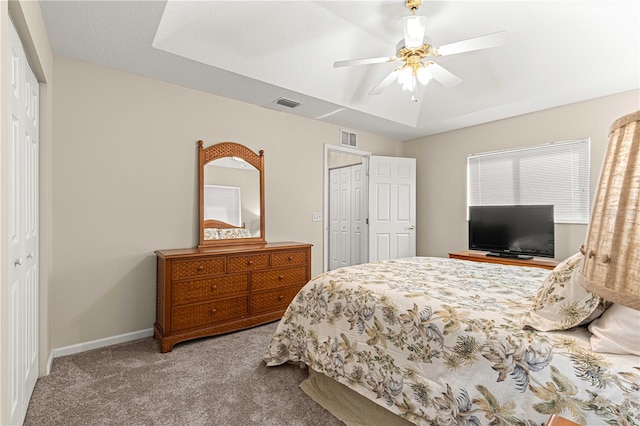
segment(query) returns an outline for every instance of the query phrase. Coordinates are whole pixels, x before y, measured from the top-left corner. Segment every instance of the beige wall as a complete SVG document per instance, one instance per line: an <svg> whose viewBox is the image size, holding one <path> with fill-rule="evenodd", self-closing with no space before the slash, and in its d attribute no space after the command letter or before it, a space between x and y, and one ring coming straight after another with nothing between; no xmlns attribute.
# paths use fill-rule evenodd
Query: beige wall
<svg viewBox="0 0 640 426"><path fill-rule="evenodd" d="M322 271L322 222L311 222L311 214L323 208L323 166L324 144L338 142L339 127L247 104L63 57L54 58L55 88L54 135L56 142L54 161L54 263L51 296L51 341L54 348L151 328L155 319L155 285L156 275L154 250L197 246L197 140L204 140L205 146L224 141L240 142L255 151L265 150L266 241L296 241L313 243L312 274ZM403 143L360 131L359 148L380 155L401 155Z"/></svg>
<svg viewBox="0 0 640 426"><path fill-rule="evenodd" d="M9 13L11 15L26 52L30 64L40 84L40 201L39 293L40 298L39 351L40 373L44 375L50 350L49 341L49 317L48 310L49 286L51 275L51 243L52 239L51 224L52 218L51 205L52 189L50 184L52 169L52 103L53 57L39 3L31 1L1 1L0 6L0 94L8 85L8 76L5 72L8 68L9 54L8 49ZM0 220L0 319L0 424L8 424L8 392L9 378L6 352L8 348L7 307L7 265L8 259L6 255L8 237L5 220ZM2 94L0 108L0 160L0 181L2 185L0 208L0 218L5 218L8 206L6 186L8 133L7 97Z"/></svg>
<svg viewBox="0 0 640 426"><path fill-rule="evenodd" d="M425 256L447 256L448 252L468 248L468 235L466 217L466 159L469 154L585 137L591 137L591 196L593 197L606 147L609 128L615 119L640 108L640 91L633 91L551 109L406 142L404 156L417 158L417 254ZM577 251L585 236L587 225L556 225L556 258L564 259Z"/></svg>

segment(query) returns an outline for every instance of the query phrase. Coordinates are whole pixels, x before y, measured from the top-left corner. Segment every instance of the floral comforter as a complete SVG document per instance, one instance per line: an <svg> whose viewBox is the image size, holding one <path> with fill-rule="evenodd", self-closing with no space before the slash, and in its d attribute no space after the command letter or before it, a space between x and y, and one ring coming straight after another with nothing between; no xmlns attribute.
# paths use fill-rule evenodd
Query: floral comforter
<svg viewBox="0 0 640 426"><path fill-rule="evenodd" d="M531 305L537 289L550 271L544 269L481 263L450 259L416 257L367 264L338 269L315 277L299 293L286 311L270 343L264 359L270 367L290 361L302 362L416 424L440 425L541 425L554 412L581 424L596 425L640 425L640 362L637 356L602 354L590 352L589 333L584 327L562 332L539 332L521 327L521 318Z"/></svg>

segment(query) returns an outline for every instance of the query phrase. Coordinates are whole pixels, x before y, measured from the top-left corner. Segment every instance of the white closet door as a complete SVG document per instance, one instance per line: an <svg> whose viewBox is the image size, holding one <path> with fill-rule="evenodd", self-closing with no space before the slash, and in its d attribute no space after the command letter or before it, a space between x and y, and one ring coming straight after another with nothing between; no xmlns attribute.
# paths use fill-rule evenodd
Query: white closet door
<svg viewBox="0 0 640 426"><path fill-rule="evenodd" d="M351 240L351 201L351 175L350 168L347 167L339 169L340 180L339 201L339 226L338 259L338 267L342 267L351 265Z"/></svg>
<svg viewBox="0 0 640 426"><path fill-rule="evenodd" d="M38 82L30 68L15 27L11 24L9 32L10 69L9 96L9 120L10 126L8 166L9 172L9 213L7 218L9 241L9 347L7 351L10 375L9 382L10 424L22 424L31 394L37 379L38 355L38 205L39 191L38 187L39 89Z"/></svg>
<svg viewBox="0 0 640 426"><path fill-rule="evenodd" d="M370 214L369 231L369 260L374 261L415 256L416 252L416 236L415 232L416 206L416 160L412 158L386 157L371 156L370 161L369 192L369 210Z"/></svg>
<svg viewBox="0 0 640 426"><path fill-rule="evenodd" d="M340 187L340 169L331 169L329 172L329 251L329 270L337 269L339 267L339 259L340 255L339 251L340 233L340 217L339 213Z"/></svg>
<svg viewBox="0 0 640 426"><path fill-rule="evenodd" d="M25 131L22 142L24 146L22 164L25 172L24 176L23 211L24 221L23 225L24 244L23 248L25 289L25 302L24 306L26 318L25 339L25 351L26 361L25 379L26 385L25 400L27 405L38 376L38 307L39 270L38 266L39 230L39 106L39 84L28 63L25 62L25 94L26 98Z"/></svg>
<svg viewBox="0 0 640 426"><path fill-rule="evenodd" d="M350 265L365 263L367 258L366 253L367 245L366 246L367 229L366 221L367 215L367 210L365 188L366 172L363 164L359 164L350 167L351 177L351 195L350 199L351 207L351 218L350 222L351 230L351 236L350 240L351 248Z"/></svg>
<svg viewBox="0 0 640 426"><path fill-rule="evenodd" d="M363 163L329 170L329 271L341 267L363 263L367 261L367 250L368 230L367 221L368 209L366 193L367 183L366 168Z"/></svg>

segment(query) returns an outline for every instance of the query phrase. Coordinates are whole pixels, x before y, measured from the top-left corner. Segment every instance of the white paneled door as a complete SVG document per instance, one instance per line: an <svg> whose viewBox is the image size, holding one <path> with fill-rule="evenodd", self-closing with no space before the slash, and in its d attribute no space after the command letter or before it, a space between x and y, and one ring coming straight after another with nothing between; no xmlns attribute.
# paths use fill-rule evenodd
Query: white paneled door
<svg viewBox="0 0 640 426"><path fill-rule="evenodd" d="M366 171L363 164L350 166L351 182L351 195L350 199L351 221L350 219L351 246L350 250L351 254L351 265L359 264L367 262L367 247L366 243L368 235L368 228L366 223L368 212L367 203L366 190Z"/></svg>
<svg viewBox="0 0 640 426"><path fill-rule="evenodd" d="M350 205L349 201L350 193L350 176L348 168L337 168L329 171L330 186L329 191L329 210L330 214L329 221L329 231L330 259L329 268L333 270L350 264L350 223L349 219L350 213Z"/></svg>
<svg viewBox="0 0 640 426"><path fill-rule="evenodd" d="M369 192L369 261L374 261L416 256L416 160L412 158L386 157L371 156L370 161Z"/></svg>
<svg viewBox="0 0 640 426"><path fill-rule="evenodd" d="M366 169L363 163L329 170L329 257L329 270L366 262L367 256L367 235L368 229L366 223L367 217L366 192Z"/></svg>
<svg viewBox="0 0 640 426"><path fill-rule="evenodd" d="M30 67L15 27L11 24L9 42L10 61L8 94L9 102L9 145L8 149L9 191L8 197L9 211L7 216L9 241L9 316L9 347L6 352L9 365L10 424L22 424L31 394L34 388L38 373L38 204L39 193L38 182L39 152L39 89L38 82Z"/></svg>

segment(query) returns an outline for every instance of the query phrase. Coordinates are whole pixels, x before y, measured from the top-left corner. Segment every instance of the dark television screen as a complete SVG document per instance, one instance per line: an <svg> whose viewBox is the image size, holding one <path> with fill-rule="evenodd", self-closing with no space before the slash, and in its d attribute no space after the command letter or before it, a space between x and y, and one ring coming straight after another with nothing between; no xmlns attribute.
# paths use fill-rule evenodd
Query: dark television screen
<svg viewBox="0 0 640 426"><path fill-rule="evenodd" d="M554 257L554 232L553 205L512 205L508 206L469 206L469 249L485 251L505 256L527 255L545 257Z"/></svg>

